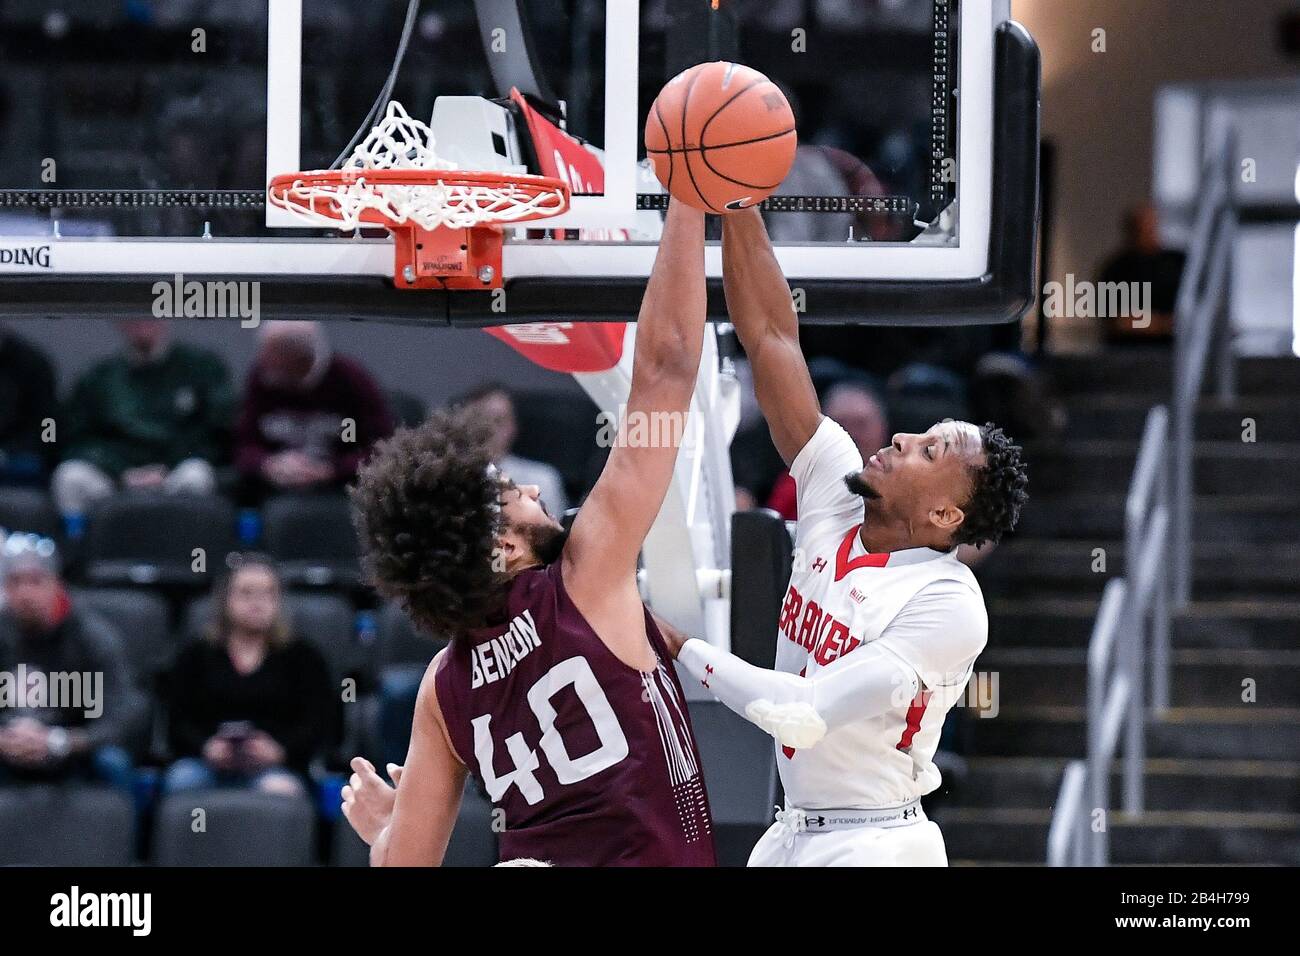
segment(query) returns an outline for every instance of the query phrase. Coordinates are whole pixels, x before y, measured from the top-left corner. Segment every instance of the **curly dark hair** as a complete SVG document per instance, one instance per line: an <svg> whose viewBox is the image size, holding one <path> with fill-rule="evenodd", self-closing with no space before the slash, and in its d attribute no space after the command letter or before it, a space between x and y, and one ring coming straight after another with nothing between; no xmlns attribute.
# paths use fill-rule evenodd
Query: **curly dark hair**
<svg viewBox="0 0 1300 956"><path fill-rule="evenodd" d="M349 493L368 577L381 593L399 601L419 628L435 636L454 638L475 627L483 627L503 604L508 577L494 568L494 555L499 529L501 480L491 474L486 430L469 410L437 411L417 428L400 430L379 445L359 473Z"/></svg>
<svg viewBox="0 0 1300 956"><path fill-rule="evenodd" d="M1022 508L1028 499L1027 487L1028 479L1022 448L1014 443L1000 428L988 422L979 429L986 464L974 471L973 490L965 508L965 518L954 537L955 544L970 544L980 548L985 542L997 544L1005 533L1015 528Z"/></svg>

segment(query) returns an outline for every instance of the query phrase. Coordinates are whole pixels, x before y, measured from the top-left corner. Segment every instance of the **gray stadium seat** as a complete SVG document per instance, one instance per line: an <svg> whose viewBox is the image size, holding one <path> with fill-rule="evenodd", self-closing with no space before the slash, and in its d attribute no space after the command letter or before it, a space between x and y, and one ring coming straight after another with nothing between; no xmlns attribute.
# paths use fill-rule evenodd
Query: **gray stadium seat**
<svg viewBox="0 0 1300 956"><path fill-rule="evenodd" d="M342 495L322 495L282 496L271 499L263 507L263 536L267 551L276 558L286 581L291 584L314 586L357 587L361 580L358 542L352 525L349 505Z"/></svg>
<svg viewBox="0 0 1300 956"><path fill-rule="evenodd" d="M27 785L0 788L0 866L126 866L133 863L134 812L129 795L108 788L70 785L61 786Z"/></svg>
<svg viewBox="0 0 1300 956"><path fill-rule="evenodd" d="M106 499L93 508L89 516L83 547L86 581L96 585L165 585L206 587L213 573L224 569L227 556L236 548L234 508L226 501L216 497L127 493ZM194 549L203 548L205 572L194 572Z"/></svg>
<svg viewBox="0 0 1300 956"><path fill-rule="evenodd" d="M714 820L719 865L744 866L755 843L772 821L776 795L775 749L772 738L716 701L690 701L689 706L691 720L704 769L705 779Z"/></svg>
<svg viewBox="0 0 1300 956"><path fill-rule="evenodd" d="M73 603L102 618L116 629L126 651L129 665L136 685L143 689L151 688L155 677L169 668L178 645L172 640L169 622L169 605L160 595L141 589L107 588L81 588L72 590Z"/></svg>
<svg viewBox="0 0 1300 956"><path fill-rule="evenodd" d="M0 527L8 532L23 532L39 534L61 543L63 536L63 523L48 494L42 489L14 487L0 489Z"/></svg>
<svg viewBox="0 0 1300 956"><path fill-rule="evenodd" d="M494 865L499 861L496 834L492 826L493 805L479 791L475 781L471 778L466 785L456 825L442 865L452 867L485 867Z"/></svg>
<svg viewBox="0 0 1300 956"><path fill-rule="evenodd" d="M396 665L410 664L427 665L438 652L448 644L447 640L430 637L417 630L405 611L395 603L389 603L381 610L378 619L376 663L378 668Z"/></svg>
<svg viewBox="0 0 1300 956"><path fill-rule="evenodd" d="M444 866L489 867L498 863L496 838L491 826L492 807L479 792L473 779L467 782L456 826L453 832L444 861ZM369 865L369 847L358 837L344 818L340 818L335 827L332 863L337 866L362 867Z"/></svg>
<svg viewBox="0 0 1300 956"><path fill-rule="evenodd" d="M161 866L308 866L314 863L315 812L308 796L297 798L239 790L197 790L167 796L157 809L154 833L154 862ZM203 809L204 832L195 832L195 808Z"/></svg>

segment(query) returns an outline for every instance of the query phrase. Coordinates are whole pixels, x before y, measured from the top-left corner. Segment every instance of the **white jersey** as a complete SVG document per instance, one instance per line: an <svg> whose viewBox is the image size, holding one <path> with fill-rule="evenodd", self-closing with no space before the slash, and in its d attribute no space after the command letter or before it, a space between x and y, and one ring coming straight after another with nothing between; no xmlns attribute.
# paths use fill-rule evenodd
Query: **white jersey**
<svg viewBox="0 0 1300 956"><path fill-rule="evenodd" d="M941 777L932 761L947 712L961 696L987 639L987 616L980 588L971 571L950 552L918 548L882 554L867 554L859 536L864 510L863 499L849 491L842 479L863 470L862 458L846 431L827 417L790 466L797 488L796 561L778 623L776 670L810 676L861 645L873 643L889 652L920 678L921 691L880 716L858 719L831 729L811 750L796 750L777 744L777 762L788 806L803 808L877 808L899 805L935 790Z"/></svg>

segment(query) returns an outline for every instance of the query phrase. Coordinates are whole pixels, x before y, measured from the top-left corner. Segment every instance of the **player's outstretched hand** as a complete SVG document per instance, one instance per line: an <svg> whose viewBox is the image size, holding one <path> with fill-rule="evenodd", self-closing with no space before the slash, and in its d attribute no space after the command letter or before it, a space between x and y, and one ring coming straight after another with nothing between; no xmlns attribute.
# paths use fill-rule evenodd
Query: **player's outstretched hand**
<svg viewBox="0 0 1300 956"><path fill-rule="evenodd" d="M342 812L356 832L367 845L372 845L390 821L396 796L396 790L380 777L372 764L362 757L354 757L350 764L353 772L348 784L342 790ZM395 785L399 785L403 768L394 764L387 764L387 770Z"/></svg>

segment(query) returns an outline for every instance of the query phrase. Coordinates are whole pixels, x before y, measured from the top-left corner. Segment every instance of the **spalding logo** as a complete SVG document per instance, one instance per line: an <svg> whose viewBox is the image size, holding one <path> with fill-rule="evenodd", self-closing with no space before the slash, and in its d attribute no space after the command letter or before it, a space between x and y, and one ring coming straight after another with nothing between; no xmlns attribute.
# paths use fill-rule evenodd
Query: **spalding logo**
<svg viewBox="0 0 1300 956"><path fill-rule="evenodd" d="M51 246L47 245L18 247L0 248L0 270L9 267L15 270L20 267L31 267L45 269L51 268Z"/></svg>

